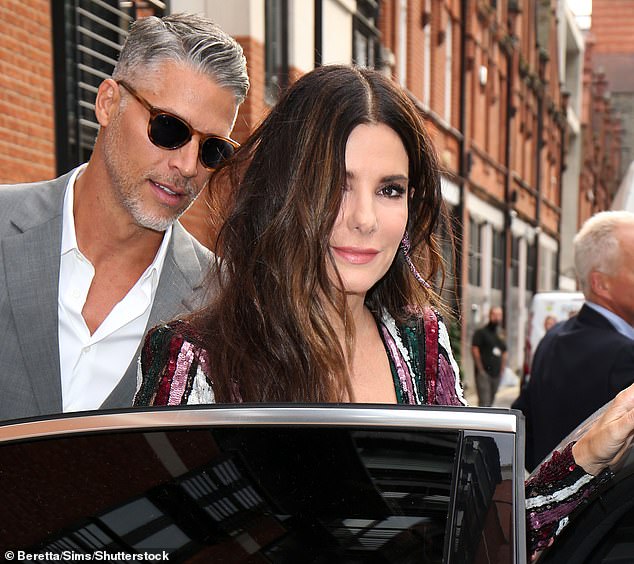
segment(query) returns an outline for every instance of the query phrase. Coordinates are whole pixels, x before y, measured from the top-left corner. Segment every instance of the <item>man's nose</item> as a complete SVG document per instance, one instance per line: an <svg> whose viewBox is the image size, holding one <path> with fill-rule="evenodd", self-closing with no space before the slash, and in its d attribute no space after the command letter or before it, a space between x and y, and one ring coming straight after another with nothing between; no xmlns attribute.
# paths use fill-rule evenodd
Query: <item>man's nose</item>
<svg viewBox="0 0 634 564"><path fill-rule="evenodd" d="M183 177L190 178L196 176L198 168L198 159L200 148L198 136L195 135L184 145L172 151L171 160L171 165L179 169L180 172Z"/></svg>

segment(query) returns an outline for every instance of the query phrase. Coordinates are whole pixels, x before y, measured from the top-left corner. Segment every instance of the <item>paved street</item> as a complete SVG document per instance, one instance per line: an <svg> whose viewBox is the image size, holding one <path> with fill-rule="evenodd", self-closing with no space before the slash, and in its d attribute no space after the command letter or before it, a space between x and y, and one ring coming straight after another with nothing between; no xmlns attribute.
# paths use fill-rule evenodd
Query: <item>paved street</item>
<svg viewBox="0 0 634 564"><path fill-rule="evenodd" d="M494 407L510 407L512 403L519 395L519 382L517 385L509 386L504 386L499 388L494 402ZM473 406L478 406L478 401L475 389L470 389L465 392L465 396L469 404Z"/></svg>
<svg viewBox="0 0 634 564"><path fill-rule="evenodd" d="M518 397L519 393L519 384L514 386L510 386L500 387L496 395L494 406L499 407L510 407L513 401Z"/></svg>

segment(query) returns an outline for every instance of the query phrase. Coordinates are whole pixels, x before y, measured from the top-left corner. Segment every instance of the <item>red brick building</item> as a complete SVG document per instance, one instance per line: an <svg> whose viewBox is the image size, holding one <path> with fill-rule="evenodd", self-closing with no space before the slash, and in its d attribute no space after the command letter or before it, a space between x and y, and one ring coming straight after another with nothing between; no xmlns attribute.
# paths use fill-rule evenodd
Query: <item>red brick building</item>
<svg viewBox="0 0 634 564"><path fill-rule="evenodd" d="M87 159L96 129L91 102L97 83L109 73L130 20L151 12L204 11L241 42L247 56L252 87L238 119L234 136L242 141L265 114L283 87L318 64L349 63L379 67L410 92L425 116L443 165L443 195L456 220L458 241L457 296L451 296L461 320L461 348L468 351L471 335L493 305L504 305L512 369L521 366L527 307L533 292L559 287L559 255L562 242L562 180L567 171L569 185L582 187L574 214L579 220L607 205L612 194L619 138L601 77L588 66L583 77L566 59L560 28L562 0L234 0L230 2L185 0L132 2L75 0L0 0L0 183L50 178ZM580 85L593 95L578 112L583 126L583 165L576 176L567 166L566 151L570 146L570 94L563 90L576 74ZM199 202L183 221L202 240L208 240L204 202ZM466 375L470 374L470 357L461 355ZM602 0L605 4L628 3L624 0ZM595 0L595 21L600 14Z"/></svg>
<svg viewBox="0 0 634 564"><path fill-rule="evenodd" d="M56 176L54 122L55 116L53 79L52 23L48 0L3 0L0 4L0 182L12 182L50 178Z"/></svg>
<svg viewBox="0 0 634 564"><path fill-rule="evenodd" d="M605 156L608 162L599 162L602 169L600 176L606 183L605 189L609 192L613 191L618 182L634 159L634 74L632 70L634 66L634 0L593 0L593 9L590 36L592 43L592 54L590 64L593 72L597 104L611 109L615 115L612 124L604 134L609 138L621 135L620 147L611 147L614 152ZM600 101L601 96L605 101Z"/></svg>
<svg viewBox="0 0 634 564"><path fill-rule="evenodd" d="M579 220L580 224L597 211L609 209L620 179L622 123L620 115L614 109L611 102L609 89L610 85L605 72L596 64L594 49L596 44L591 36L586 43L586 57L584 69L584 95L582 115L583 147L583 167L579 187Z"/></svg>

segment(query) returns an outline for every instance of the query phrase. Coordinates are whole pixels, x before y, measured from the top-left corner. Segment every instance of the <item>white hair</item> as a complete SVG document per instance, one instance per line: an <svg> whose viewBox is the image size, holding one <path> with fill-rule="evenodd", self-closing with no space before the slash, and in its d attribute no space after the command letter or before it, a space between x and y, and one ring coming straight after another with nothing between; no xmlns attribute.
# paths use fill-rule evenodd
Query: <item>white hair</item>
<svg viewBox="0 0 634 564"><path fill-rule="evenodd" d="M237 105L243 102L249 89L249 80L247 72L246 59L240 44L209 19L200 14L170 14L162 18L152 16L139 19L133 22L113 73L113 78L129 80L134 85L135 79L144 77L148 71L163 63L172 61L187 64L216 81L219 86L227 88L233 92Z"/></svg>
<svg viewBox="0 0 634 564"><path fill-rule="evenodd" d="M634 213L623 211L603 211L592 216L584 223L574 239L574 262L578 280L582 291L587 299L590 289L590 274L595 271L611 275L615 273L619 263L620 255L620 245L618 233L620 227L627 226L634 226Z"/></svg>

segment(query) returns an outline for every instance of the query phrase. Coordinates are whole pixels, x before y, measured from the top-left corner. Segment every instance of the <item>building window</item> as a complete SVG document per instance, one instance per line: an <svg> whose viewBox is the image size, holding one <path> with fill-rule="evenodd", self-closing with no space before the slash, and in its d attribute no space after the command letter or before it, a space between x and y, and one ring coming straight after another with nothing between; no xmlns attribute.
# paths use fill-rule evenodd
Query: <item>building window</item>
<svg viewBox="0 0 634 564"><path fill-rule="evenodd" d="M374 1L366 0L357 2L357 10L354 15L353 20L353 60L354 64L363 67L373 68L377 65L377 61L380 50L379 32L376 26L376 22L378 15L378 4Z"/></svg>
<svg viewBox="0 0 634 564"><path fill-rule="evenodd" d="M445 42L446 51L445 60L445 87L444 114L445 120L449 123L451 123L452 115L452 90L453 78L452 74L453 60L453 54L452 21L450 16L447 23Z"/></svg>
<svg viewBox="0 0 634 564"><path fill-rule="evenodd" d="M288 62L288 0L266 0L265 7L265 100L270 105L274 105L279 98L280 94L287 86L289 73Z"/></svg>
<svg viewBox="0 0 634 564"><path fill-rule="evenodd" d="M469 284L476 286L481 286L481 264L482 242L482 232L481 225L472 218L469 218L469 263L468 276Z"/></svg>
<svg viewBox="0 0 634 564"><path fill-rule="evenodd" d="M511 287L519 287L519 260L520 238L513 235L511 246Z"/></svg>
<svg viewBox="0 0 634 564"><path fill-rule="evenodd" d="M502 290L504 285L504 245L505 239L504 232L493 229L492 232L492 275L491 286L493 289Z"/></svg>
<svg viewBox="0 0 634 564"><path fill-rule="evenodd" d="M56 150L57 172L61 174L89 159L99 127L94 113L96 95L99 84L112 73L131 22L137 18L152 15L163 16L165 11L165 3L157 1L140 2L113 0L59 0L51 3L53 38L54 77L56 124Z"/></svg>
<svg viewBox="0 0 634 564"><path fill-rule="evenodd" d="M399 84L403 87L407 87L407 26L407 0L400 0L399 4L398 41L398 52L397 56Z"/></svg>
<svg viewBox="0 0 634 564"><path fill-rule="evenodd" d="M536 245L534 242L527 245L527 253L526 276L526 289L531 292L535 292L535 278L536 256Z"/></svg>
<svg viewBox="0 0 634 564"><path fill-rule="evenodd" d="M431 103L431 37L432 33L431 26L431 0L425 0L425 5L423 25L423 97L422 102L426 107L430 107Z"/></svg>

